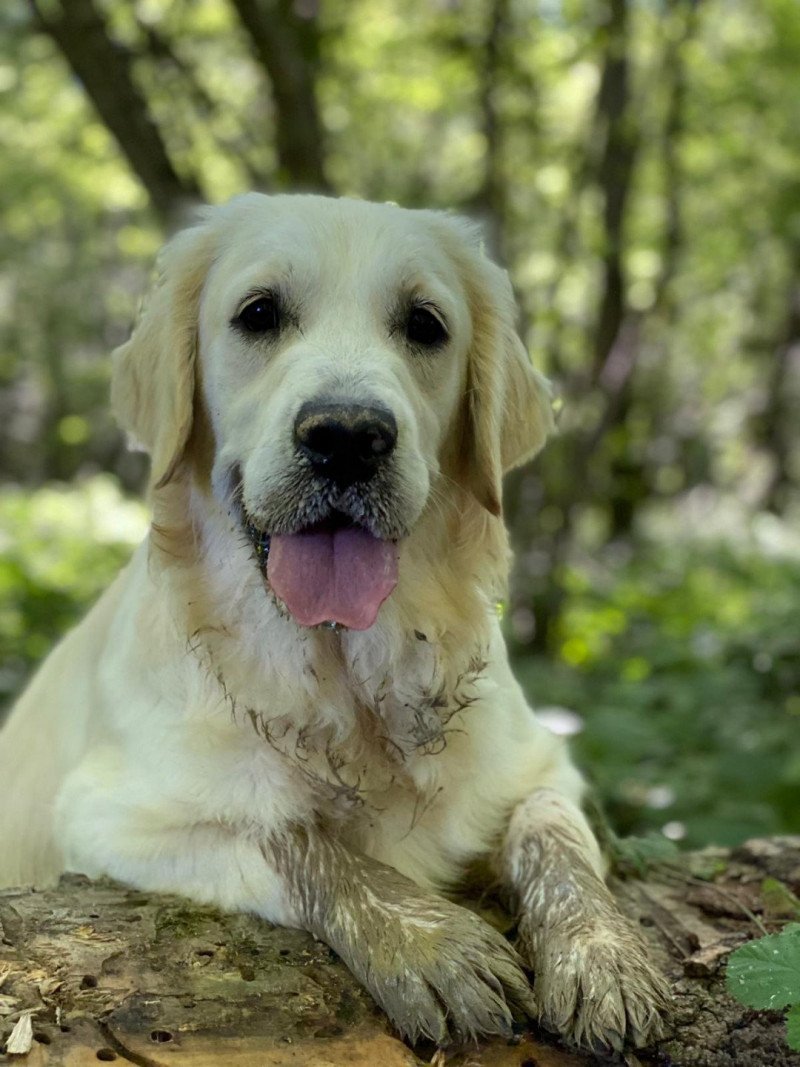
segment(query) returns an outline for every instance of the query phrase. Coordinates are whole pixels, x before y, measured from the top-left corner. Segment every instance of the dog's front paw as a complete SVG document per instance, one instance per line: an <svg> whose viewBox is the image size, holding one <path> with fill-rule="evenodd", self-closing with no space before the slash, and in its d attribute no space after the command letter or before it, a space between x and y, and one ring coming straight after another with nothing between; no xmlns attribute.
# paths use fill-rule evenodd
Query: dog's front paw
<svg viewBox="0 0 800 1067"><path fill-rule="evenodd" d="M532 917L522 915L519 928L519 948L535 973L534 988L536 1015L543 1026L558 1033L575 1045L597 1052L620 1051L626 1042L640 1048L663 1036L663 1018L669 1012L670 994L666 981L649 963L645 944L636 929L622 916L565 921L552 925L535 923Z"/></svg>
<svg viewBox="0 0 800 1067"><path fill-rule="evenodd" d="M513 1012L530 1015L534 1008L532 992L516 952L503 936L470 911L433 896L405 908L405 915L387 914L384 928L374 930L368 938L340 953L402 1034L412 1042L424 1036L442 1045L470 1040L486 1035L511 1036Z"/></svg>

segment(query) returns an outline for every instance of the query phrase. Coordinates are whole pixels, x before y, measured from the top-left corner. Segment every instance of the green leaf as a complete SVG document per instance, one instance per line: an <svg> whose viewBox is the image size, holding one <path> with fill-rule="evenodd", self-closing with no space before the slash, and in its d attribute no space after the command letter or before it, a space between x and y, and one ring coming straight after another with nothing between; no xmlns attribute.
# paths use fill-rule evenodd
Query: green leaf
<svg viewBox="0 0 800 1067"><path fill-rule="evenodd" d="M772 918L800 918L800 901L794 893L781 881L771 877L766 877L761 884L761 894L764 905L765 913Z"/></svg>
<svg viewBox="0 0 800 1067"><path fill-rule="evenodd" d="M633 876L643 878L649 873L674 864L680 854L676 844L659 833L653 832L643 836L633 836L625 838L616 838L611 849L613 870L621 876Z"/></svg>
<svg viewBox="0 0 800 1067"><path fill-rule="evenodd" d="M757 1009L781 1009L787 1006L800 1004L800 924L794 923L785 927L780 933L766 936L746 944L731 954L727 967L726 980L727 989L736 999L747 1006Z"/></svg>
<svg viewBox="0 0 800 1067"><path fill-rule="evenodd" d="M787 1042L790 1048L796 1051L800 1051L800 1004L796 1004L788 1013L786 1018L787 1032Z"/></svg>

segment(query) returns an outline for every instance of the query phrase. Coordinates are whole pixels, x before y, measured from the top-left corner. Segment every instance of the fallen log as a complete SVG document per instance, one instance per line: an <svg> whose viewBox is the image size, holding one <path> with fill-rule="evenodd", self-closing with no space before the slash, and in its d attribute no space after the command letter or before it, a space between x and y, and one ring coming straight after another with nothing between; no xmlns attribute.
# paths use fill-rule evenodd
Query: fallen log
<svg viewBox="0 0 800 1067"><path fill-rule="evenodd" d="M418 1067L426 1062L453 1067L585 1067L610 1061L568 1050L553 1037L531 1026L512 1039L444 1053L431 1047L411 1049L394 1035L382 1015L328 947L303 933L279 928L250 916L223 913L182 900L70 875L51 891L7 890L0 893L0 1062L35 1067L83 1067L116 1061L150 1067L185 1064L189 1067ZM750 938L776 929L792 915L800 888L800 837L754 840L733 851L712 848L680 857L680 866L662 867L644 880L619 882L613 887L623 909L641 925L672 985L676 1009L669 1036L656 1047L625 1056L628 1067L800 1067L800 1055L787 1049L782 1013L754 1012L736 1003L724 990L724 967L729 952ZM484 899L479 909L494 921L510 927L510 920Z"/></svg>

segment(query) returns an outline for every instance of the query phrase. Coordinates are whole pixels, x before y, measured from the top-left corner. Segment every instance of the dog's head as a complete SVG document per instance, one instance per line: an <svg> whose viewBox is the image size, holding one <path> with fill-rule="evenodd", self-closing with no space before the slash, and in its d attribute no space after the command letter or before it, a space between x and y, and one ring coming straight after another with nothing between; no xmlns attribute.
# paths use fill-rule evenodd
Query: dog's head
<svg viewBox="0 0 800 1067"><path fill-rule="evenodd" d="M303 626L330 620L355 629L368 629L397 580L397 547L453 482L499 517L502 474L539 450L552 423L548 389L532 366L515 329L515 307L507 275L482 255L474 225L439 213L323 197L246 195L206 212L200 224L174 237L163 253L161 279L131 340L116 351L112 395L121 422L152 454L152 484L157 491L193 464L192 427L200 404L211 435L210 486L215 498L245 529L272 588Z"/></svg>

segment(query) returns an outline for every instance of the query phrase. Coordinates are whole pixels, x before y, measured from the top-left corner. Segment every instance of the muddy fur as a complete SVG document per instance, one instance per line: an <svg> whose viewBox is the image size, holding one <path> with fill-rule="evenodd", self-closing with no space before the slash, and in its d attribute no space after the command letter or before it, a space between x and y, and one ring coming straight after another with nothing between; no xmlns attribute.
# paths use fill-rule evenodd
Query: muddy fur
<svg viewBox="0 0 800 1067"><path fill-rule="evenodd" d="M331 836L298 826L269 842L268 852L288 886L291 899L308 930L331 946L363 983L400 1032L412 1042L425 1037L441 1046L491 1034L511 1037L513 1013L531 1013L534 1007L530 988L517 954L501 935L473 913L433 893L423 891L397 871L338 844Z"/></svg>
<svg viewBox="0 0 800 1067"><path fill-rule="evenodd" d="M514 888L518 915L518 951L535 973L534 990L537 1016L542 1024L577 1045L598 1051L621 1050L626 1040L641 1047L663 1036L662 1017L668 1010L670 996L664 978L649 965L645 942L633 925L621 913L587 851L584 827L567 812L561 798L549 796L549 790L538 790L523 805L535 815L526 829L521 830L506 858L506 870ZM550 810L544 819L536 818L536 806Z"/></svg>

